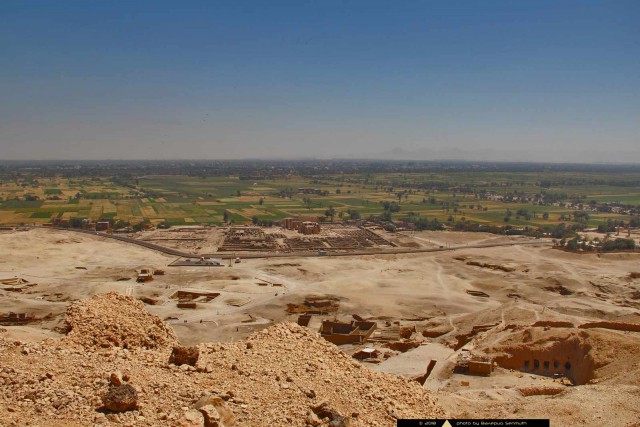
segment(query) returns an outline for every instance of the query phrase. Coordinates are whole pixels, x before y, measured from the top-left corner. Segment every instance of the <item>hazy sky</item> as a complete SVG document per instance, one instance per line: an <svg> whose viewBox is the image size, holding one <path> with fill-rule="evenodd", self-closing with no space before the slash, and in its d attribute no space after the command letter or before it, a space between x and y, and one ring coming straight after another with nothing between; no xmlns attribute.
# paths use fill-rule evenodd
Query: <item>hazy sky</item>
<svg viewBox="0 0 640 427"><path fill-rule="evenodd" d="M64 159L301 157L370 157L395 148L435 156L456 149L473 153L505 151L516 157L554 160L575 153L576 160L597 161L600 152L620 153L621 161L640 161L640 1L476 1L304 1L59 1L1 0L0 5L0 159Z"/></svg>

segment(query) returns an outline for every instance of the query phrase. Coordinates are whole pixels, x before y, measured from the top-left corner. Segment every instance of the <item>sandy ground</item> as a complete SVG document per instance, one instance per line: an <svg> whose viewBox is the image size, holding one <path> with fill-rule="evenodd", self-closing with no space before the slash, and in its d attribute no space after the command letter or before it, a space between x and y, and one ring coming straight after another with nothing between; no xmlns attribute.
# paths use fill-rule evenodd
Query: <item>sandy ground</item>
<svg viewBox="0 0 640 427"><path fill-rule="evenodd" d="M640 280L629 279L629 272L640 271L639 254L574 255L546 247L499 247L416 254L357 257L329 257L243 260L240 264L221 267L167 267L176 258L123 242L60 230L0 231L0 278L19 277L38 284L21 293L0 290L0 312L28 313L47 320L20 327L4 327L12 337L36 340L51 335L63 324L62 315L69 301L113 290L158 301L158 305L147 305L147 309L170 322L183 343L236 340L284 318L295 322L298 316L286 313L287 303L300 304L307 295L331 295L340 298L339 312L327 317L349 320L352 314L389 321L393 325L440 325L450 331L438 339L423 338L418 331L412 338L422 342L420 348L396 355L379 364L365 364L373 369L409 376L422 374L431 359L439 362L424 386L441 393L441 401L453 416L541 416L546 414L558 421L552 425L599 425L608 408L617 412L622 424L640 417L640 387L627 384L614 396L609 391L617 382L572 387L560 395L524 397L514 390L532 382L545 383L553 380L542 376L517 375L501 368L489 378L472 377L468 386L461 383L471 377L450 373L458 352L500 341L502 331L478 336L461 349L453 349L457 335L470 330L474 325L495 324L503 328L510 323L529 325L538 320L565 320L576 324L598 320L640 322ZM511 241L517 238L478 233L420 232L394 237L405 243L412 239L418 246L429 247ZM172 296L177 290L190 290L220 293L213 301L198 304L196 309L178 309ZM167 273L145 284L135 283L136 270L146 267L161 268ZM467 264L471 262L497 265L509 271ZM628 366L640 366L638 355ZM634 332L625 337L635 340L640 333ZM359 349L351 345L348 353Z"/></svg>

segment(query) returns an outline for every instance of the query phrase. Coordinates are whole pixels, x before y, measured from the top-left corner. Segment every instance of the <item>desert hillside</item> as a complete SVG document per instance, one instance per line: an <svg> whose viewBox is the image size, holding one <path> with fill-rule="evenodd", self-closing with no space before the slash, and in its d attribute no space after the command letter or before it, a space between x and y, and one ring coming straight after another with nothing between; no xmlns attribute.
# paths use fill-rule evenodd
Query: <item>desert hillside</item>
<svg viewBox="0 0 640 427"><path fill-rule="evenodd" d="M445 413L429 392L417 383L401 377L369 370L309 330L291 323L277 324L238 342L203 344L185 351L188 358L180 360L181 353L172 355L176 340L172 330L157 317L148 313L141 302L114 292L71 304L67 314L69 334L60 339L49 339L36 343L26 343L0 338L0 353L3 363L0 369L0 382L4 391L0 397L0 413L4 414L3 425L25 425L25 419L32 425L55 426L107 424L150 426L231 426L318 425L347 426L395 426L395 419L405 417L442 417Z"/></svg>

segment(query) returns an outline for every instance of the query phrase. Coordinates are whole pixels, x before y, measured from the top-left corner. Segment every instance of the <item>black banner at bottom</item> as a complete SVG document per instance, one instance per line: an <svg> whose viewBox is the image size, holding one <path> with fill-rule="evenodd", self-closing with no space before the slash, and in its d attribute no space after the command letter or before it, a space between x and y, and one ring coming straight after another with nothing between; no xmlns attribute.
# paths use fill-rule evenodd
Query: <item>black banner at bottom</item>
<svg viewBox="0 0 640 427"><path fill-rule="evenodd" d="M549 419L399 419L397 422L397 427L550 427L550 423Z"/></svg>

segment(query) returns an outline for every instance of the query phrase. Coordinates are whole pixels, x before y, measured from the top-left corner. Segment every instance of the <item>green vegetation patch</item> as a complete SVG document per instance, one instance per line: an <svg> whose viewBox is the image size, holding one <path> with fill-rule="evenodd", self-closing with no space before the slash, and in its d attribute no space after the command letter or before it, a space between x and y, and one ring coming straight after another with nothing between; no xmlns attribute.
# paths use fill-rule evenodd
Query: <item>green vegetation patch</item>
<svg viewBox="0 0 640 427"><path fill-rule="evenodd" d="M7 200L0 205L3 210L20 209L36 209L42 206L44 202L40 200L31 201L17 200Z"/></svg>
<svg viewBox="0 0 640 427"><path fill-rule="evenodd" d="M51 218L53 214L54 213L50 212L45 211L43 212L35 212L30 215L30 218Z"/></svg>

